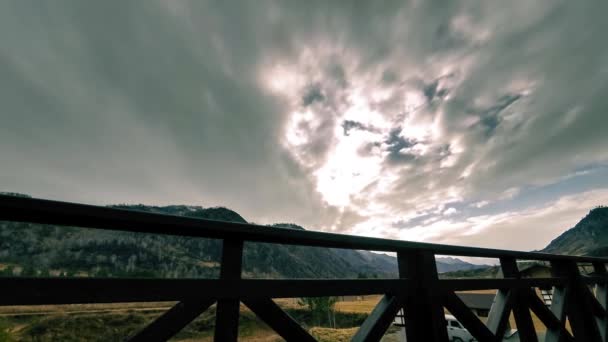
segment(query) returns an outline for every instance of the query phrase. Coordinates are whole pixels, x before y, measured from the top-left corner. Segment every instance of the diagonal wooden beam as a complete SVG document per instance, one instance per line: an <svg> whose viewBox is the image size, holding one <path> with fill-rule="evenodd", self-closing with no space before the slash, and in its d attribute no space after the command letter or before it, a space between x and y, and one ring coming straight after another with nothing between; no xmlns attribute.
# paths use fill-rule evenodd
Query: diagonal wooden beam
<svg viewBox="0 0 608 342"><path fill-rule="evenodd" d="M576 341L595 342L600 340L600 333L595 321L595 318L588 303L588 299L583 290L580 284L573 284L573 291L567 300L567 314L574 337Z"/></svg>
<svg viewBox="0 0 608 342"><path fill-rule="evenodd" d="M536 315L544 324L547 328L549 334L557 336L561 336L568 341L573 341L572 337L566 329L563 320L558 319L554 314L536 294L531 289L528 293L528 301L531 309Z"/></svg>
<svg viewBox="0 0 608 342"><path fill-rule="evenodd" d="M531 315L528 300L528 296L525 295L525 290L521 289L516 289L515 292L514 304L512 308L513 313L519 337L522 342L534 341L534 342L538 341L538 339Z"/></svg>
<svg viewBox="0 0 608 342"><path fill-rule="evenodd" d="M488 329L496 336L496 340L502 340L506 330L514 298L514 291L499 289L497 292L488 317L487 324Z"/></svg>
<svg viewBox="0 0 608 342"><path fill-rule="evenodd" d="M593 342L601 340L601 336L593 314L593 310L589 303L589 299L588 288L580 274L577 262L573 261L552 261L551 263L553 276L564 276L568 278L568 284L564 288L558 287L554 287L554 294L551 308L556 317L564 322L566 315L568 318L574 339L578 341ZM546 338L546 342L561 342L560 338L553 331L548 331Z"/></svg>
<svg viewBox="0 0 608 342"><path fill-rule="evenodd" d="M130 342L166 341L180 331L187 325L211 306L216 300L209 298L207 299L183 301L178 303L138 333L129 339Z"/></svg>
<svg viewBox="0 0 608 342"><path fill-rule="evenodd" d="M588 287L582 284L581 288L583 295L586 299L586 302L592 312L594 316L602 318L606 316L607 315L607 311L599 301L598 298L596 298Z"/></svg>
<svg viewBox="0 0 608 342"><path fill-rule="evenodd" d="M317 341L288 314L284 311L270 298L251 298L249 299L244 299L243 303L248 307L261 319L283 338L287 341L293 341L312 342Z"/></svg>
<svg viewBox="0 0 608 342"><path fill-rule="evenodd" d="M447 294L444 303L446 307L471 334L479 341L495 341L495 336L486 326L466 305L453 291L452 293Z"/></svg>
<svg viewBox="0 0 608 342"><path fill-rule="evenodd" d="M566 315L566 309L570 290L568 286L564 287L554 287L553 292L552 301L550 310L555 317L560 321L560 324L565 325ZM561 330L555 329L548 329L547 334L546 332L545 342L560 342L563 337Z"/></svg>
<svg viewBox="0 0 608 342"><path fill-rule="evenodd" d="M595 292L595 296L599 304L606 310L608 309L608 284L605 282L600 282L596 284ZM600 318L596 318L596 322L603 342L608 342L608 317L605 316ZM606 265L603 263L595 262L593 264L595 273L596 273L603 277L607 277Z"/></svg>
<svg viewBox="0 0 608 342"><path fill-rule="evenodd" d="M590 294L587 286L582 279L577 262L573 261L552 262L553 268L562 275L566 275L569 279L569 294L566 299L566 313L571 326L574 338L578 341L593 342L601 340L600 333L594 317L593 310L589 302Z"/></svg>
<svg viewBox="0 0 608 342"><path fill-rule="evenodd" d="M351 341L361 342L376 341L380 341L386 331L394 319L397 313L401 308L403 304L403 299L404 298L390 295L384 295L353 337Z"/></svg>
<svg viewBox="0 0 608 342"><path fill-rule="evenodd" d="M608 302L608 284L596 284L596 298L600 305L606 309ZM603 340L601 341L608 342L608 316L603 316L605 317L600 317L596 318L596 322L598 326L598 329Z"/></svg>

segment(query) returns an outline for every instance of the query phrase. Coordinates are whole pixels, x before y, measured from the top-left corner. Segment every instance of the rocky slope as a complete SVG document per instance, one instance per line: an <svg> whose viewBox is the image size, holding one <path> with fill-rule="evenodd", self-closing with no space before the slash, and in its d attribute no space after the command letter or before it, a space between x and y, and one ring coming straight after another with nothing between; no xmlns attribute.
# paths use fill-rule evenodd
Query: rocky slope
<svg viewBox="0 0 608 342"><path fill-rule="evenodd" d="M608 256L608 207L597 207L589 212L586 216L573 227L556 238L546 247L541 251L543 252L564 254L579 255Z"/></svg>

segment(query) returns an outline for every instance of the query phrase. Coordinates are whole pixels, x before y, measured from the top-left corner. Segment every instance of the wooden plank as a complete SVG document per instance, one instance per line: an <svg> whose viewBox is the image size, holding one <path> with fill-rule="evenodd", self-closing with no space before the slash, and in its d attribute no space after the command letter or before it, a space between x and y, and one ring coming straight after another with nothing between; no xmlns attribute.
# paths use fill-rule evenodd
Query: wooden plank
<svg viewBox="0 0 608 342"><path fill-rule="evenodd" d="M0 293L11 293L11 296L0 296L0 305L29 305L126 302L165 301L175 301L205 297L224 298L264 297L281 298L333 296L346 295L397 294L403 291L410 291L413 285L406 279L344 279L334 280L294 279L290 280L246 279L238 281L230 281L219 279L140 279L118 278L47 278L3 277L0 281ZM465 290L505 288L526 288L536 283L521 279L522 284L517 284L518 279L476 279L472 280L439 280L436 286L438 292L448 293L453 290Z"/></svg>
<svg viewBox="0 0 608 342"><path fill-rule="evenodd" d="M178 303L138 333L129 339L130 342L147 342L166 341L180 331L187 325L211 306L216 301L213 299L204 299L206 300L188 301L183 301Z"/></svg>
<svg viewBox="0 0 608 342"><path fill-rule="evenodd" d="M380 341L396 315L403 305L403 297L399 297L390 295L384 295L381 299L350 341L359 342L367 342Z"/></svg>
<svg viewBox="0 0 608 342"><path fill-rule="evenodd" d="M238 338L238 325L240 312L239 311L240 302L238 298L223 298L218 300L215 329L214 334L214 341L219 342L236 342ZM220 271L220 279L237 282L241 280L242 267L243 245L243 240L223 240L221 268Z"/></svg>
<svg viewBox="0 0 608 342"><path fill-rule="evenodd" d="M176 301L209 298L255 298L266 297L281 298L379 294L386 293L395 294L410 289L409 281L404 279L299 280L277 280L255 279L233 280L211 279L132 279L110 278L42 278L0 277L0 292L8 295L0 295L0 305L33 305L137 302L166 301Z"/></svg>
<svg viewBox="0 0 608 342"><path fill-rule="evenodd" d="M479 320L479 319L454 292L452 292L446 296L445 304L450 313L455 316L460 323L479 341L495 341L495 335L488 329L484 323Z"/></svg>
<svg viewBox="0 0 608 342"><path fill-rule="evenodd" d="M608 284L608 276L584 276L586 277L582 277L581 280L582 282L588 285L603 284Z"/></svg>
<svg viewBox="0 0 608 342"><path fill-rule="evenodd" d="M564 285L567 283L567 278L563 277L553 277L549 278L522 278L524 279L510 278L484 279L440 279L437 285L438 289L447 293L454 291L465 291L476 290L495 289L499 288L506 289L517 289L515 288L525 289L533 287L546 287Z"/></svg>
<svg viewBox="0 0 608 342"><path fill-rule="evenodd" d="M248 307L261 319L283 338L287 341L293 341L312 342L316 341L306 330L284 311L270 298L261 298L257 299L249 299L243 300L244 304Z"/></svg>

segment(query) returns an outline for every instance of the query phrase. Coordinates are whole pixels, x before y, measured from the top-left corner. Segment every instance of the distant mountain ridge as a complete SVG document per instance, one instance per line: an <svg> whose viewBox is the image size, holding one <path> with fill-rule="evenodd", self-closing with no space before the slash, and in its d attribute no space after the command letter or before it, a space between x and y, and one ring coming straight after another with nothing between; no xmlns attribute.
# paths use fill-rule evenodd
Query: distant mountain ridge
<svg viewBox="0 0 608 342"><path fill-rule="evenodd" d="M572 228L568 230L550 242L548 246L541 250L542 252L575 255L600 256L608 256L608 207L600 206L593 209Z"/></svg>
<svg viewBox="0 0 608 342"><path fill-rule="evenodd" d="M8 265L0 272L25 275L64 275L160 277L216 277L219 273L221 246L220 240L86 229L0 221L0 264ZM301 246L292 246L246 242L243 257L244 277L269 278L338 278L395 277L397 273L397 262L395 257L389 255L364 251ZM243 217L234 211L223 207L204 208L199 206L179 205L157 206L120 204L109 206L115 208L241 223L248 223ZM437 258L438 272L476 269L484 266L471 264L455 258ZM302 226L290 223L271 224L274 228L305 230Z"/></svg>

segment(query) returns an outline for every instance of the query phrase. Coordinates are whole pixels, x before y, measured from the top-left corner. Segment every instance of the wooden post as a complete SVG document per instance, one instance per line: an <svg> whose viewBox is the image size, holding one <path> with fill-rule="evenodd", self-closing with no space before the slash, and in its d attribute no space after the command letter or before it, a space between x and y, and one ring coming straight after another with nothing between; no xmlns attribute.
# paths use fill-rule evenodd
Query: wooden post
<svg viewBox="0 0 608 342"><path fill-rule="evenodd" d="M577 263L574 261L566 261L562 262L551 262L556 276L568 277L568 283L565 294L562 299L565 303L555 303L565 307L565 312L570 322L575 341L588 342L597 342L601 341L600 332L596 323L592 310L589 303L588 290L587 286L582 280L579 272ZM560 313L555 312L558 318ZM554 302L556 297L554 294ZM563 318L563 311L561 315Z"/></svg>
<svg viewBox="0 0 608 342"><path fill-rule="evenodd" d="M514 297L512 308L520 340L523 342L531 341L536 342L538 339L532 320L529 307L529 297L525 292L531 292L531 289L513 289ZM512 278L521 279L521 276L517 266L516 260L512 258L500 258L501 268L503 272L503 276L506 278Z"/></svg>
<svg viewBox="0 0 608 342"><path fill-rule="evenodd" d="M219 342L228 342L237 341L238 337L238 332L239 310L240 302L238 298L224 298L219 300L217 306L215 331L214 336L214 341ZM221 267L220 270L220 279L232 280L236 282L240 281L242 268L243 240L230 240L224 239L223 242Z"/></svg>
<svg viewBox="0 0 608 342"><path fill-rule="evenodd" d="M447 330L445 316L443 306L443 295L439 292L437 287L438 277L437 269L434 255L431 251L418 250L410 252L398 252L398 259L399 273L400 277L409 279L412 283L412 291L406 294L404 308L407 341L415 341L444 342L448 340Z"/></svg>

